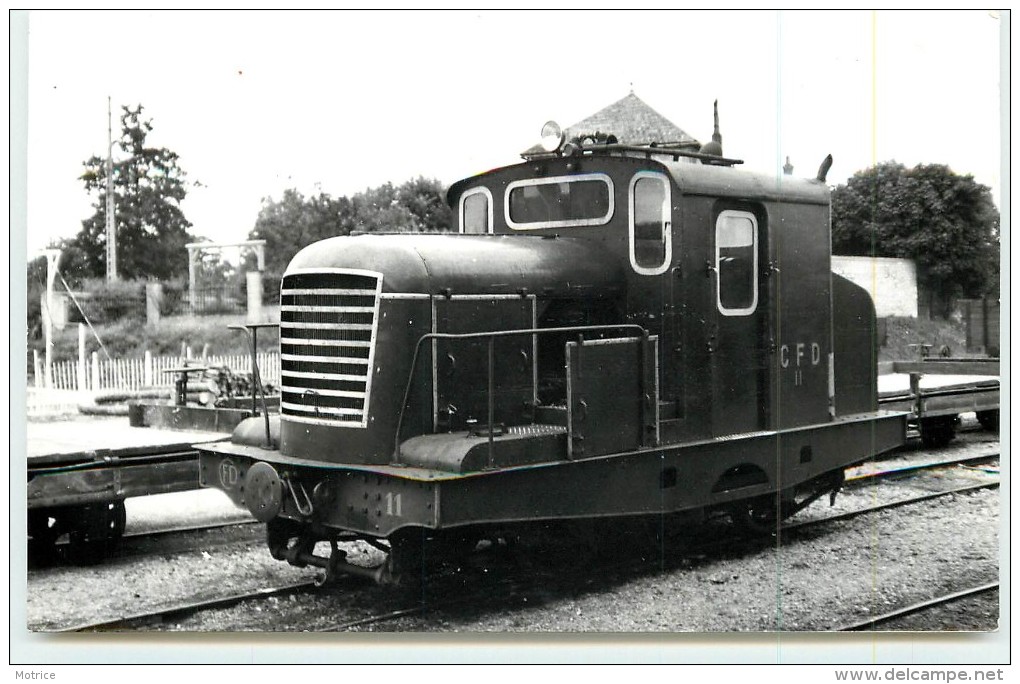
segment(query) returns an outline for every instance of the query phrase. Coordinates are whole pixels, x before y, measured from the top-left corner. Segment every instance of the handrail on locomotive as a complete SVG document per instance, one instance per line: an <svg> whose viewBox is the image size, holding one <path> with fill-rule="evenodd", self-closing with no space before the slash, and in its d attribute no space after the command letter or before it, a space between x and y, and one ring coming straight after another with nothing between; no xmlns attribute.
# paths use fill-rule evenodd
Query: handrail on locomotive
<svg viewBox="0 0 1020 684"><path fill-rule="evenodd" d="M583 333L606 332L612 330L635 330L643 340L647 340L649 333L643 326L632 324L608 325L568 326L564 327L516 329L478 332L472 333L428 333L421 336L416 343L397 421L394 444L394 461L399 460L401 430L405 413L412 388L414 374L422 343L430 339L478 340L487 339L488 362L487 367L487 426L489 457L489 466L492 466L494 419L494 339L501 338L528 335L536 336L549 333L564 334L577 333L579 342L583 342Z"/></svg>
<svg viewBox="0 0 1020 684"><path fill-rule="evenodd" d="M413 383L414 374L422 345L425 341L442 339L457 340L487 340L488 353L487 376L487 402L488 406L487 429L491 467L494 429L494 352L493 343L495 339L527 335L537 336L547 334L578 334L578 342L583 343L585 333L601 333L611 331L633 330L642 340L647 340L649 333L644 327L636 324L618 324L614 325L595 325L501 330L470 333L428 333L421 336L416 343L397 421L394 442L394 460L399 461L400 434ZM256 391L260 394L267 448L272 448L270 424L264 389L257 359L255 341L258 327L279 327L280 323L260 323L262 324L230 325L229 329L245 333L251 356L253 382L252 386L253 416L257 416Z"/></svg>
<svg viewBox="0 0 1020 684"><path fill-rule="evenodd" d="M246 340L251 354L252 370L252 416L258 416L256 392L261 396L262 413L264 420L266 443L266 448L272 449L272 443L269 416L264 387L258 365L257 356L257 332L260 327L279 327L280 323L250 323L243 325L228 325L229 329L245 333Z"/></svg>

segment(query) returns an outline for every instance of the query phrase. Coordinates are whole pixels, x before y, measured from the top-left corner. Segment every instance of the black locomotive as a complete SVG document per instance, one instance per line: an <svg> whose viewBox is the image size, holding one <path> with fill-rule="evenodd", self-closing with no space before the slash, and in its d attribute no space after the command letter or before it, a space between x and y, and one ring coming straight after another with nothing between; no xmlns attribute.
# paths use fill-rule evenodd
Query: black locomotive
<svg viewBox="0 0 1020 684"><path fill-rule="evenodd" d="M877 410L874 308L868 293L830 271L830 192L824 180L828 159L816 178L805 180L744 172L713 143L699 151L667 144L625 145L604 134L567 142L554 126L548 128L549 144L520 163L459 181L447 193L458 220L458 234L370 234L333 238L308 246L291 261L281 287L281 415L247 419L228 442L200 445L201 484L221 489L267 525L269 550L277 559L385 580L420 560L423 539L478 539L522 523L725 511L735 519L766 528L843 483L843 468L904 443L906 414ZM370 571L348 563L336 543L355 538L391 551L387 563ZM332 544L329 557L315 553L319 541Z"/></svg>

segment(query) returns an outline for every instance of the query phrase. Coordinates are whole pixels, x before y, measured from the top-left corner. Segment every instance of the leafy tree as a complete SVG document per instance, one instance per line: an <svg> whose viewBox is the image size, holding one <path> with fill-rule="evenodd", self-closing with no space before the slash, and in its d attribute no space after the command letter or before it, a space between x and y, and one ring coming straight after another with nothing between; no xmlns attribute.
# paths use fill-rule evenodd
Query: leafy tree
<svg viewBox="0 0 1020 684"><path fill-rule="evenodd" d="M265 199L249 239L266 239L266 270L273 274L282 274L289 262L300 249L319 240L355 232L436 232L450 230L452 214L445 201L445 190L438 181L418 177L396 187L391 183L368 189L349 198L345 196L334 198L325 193L306 198L295 189L287 189L280 200Z"/></svg>
<svg viewBox="0 0 1020 684"><path fill-rule="evenodd" d="M123 158L113 164L118 276L126 278L153 277L163 279L187 273L188 261L185 244L195 240L180 206L186 195L185 172L180 168L178 155L167 149L146 146L146 136L152 129L151 120L142 118L142 105L132 108L122 106L120 139L115 143ZM80 252L80 260L75 264L81 275L99 277L106 273L106 160L98 155L83 163L85 170L81 177L87 192L96 197L93 215L82 222L82 228L74 240L74 245Z"/></svg>
<svg viewBox="0 0 1020 684"><path fill-rule="evenodd" d="M396 187L389 183L360 193L352 198L355 209L356 230L368 232L439 232L451 229L452 214L445 201L445 190L438 181L418 177Z"/></svg>
<svg viewBox="0 0 1020 684"><path fill-rule="evenodd" d="M932 314L948 317L954 297L984 295L998 283L999 237L999 213L994 205L989 188L974 181L971 175L956 175L946 165L922 164L910 169L896 162L885 162L856 174L832 193L833 253L845 255L911 258L917 266L919 285L930 294Z"/></svg>
<svg viewBox="0 0 1020 684"><path fill-rule="evenodd" d="M265 266L269 273L282 274L292 257L304 246L331 236L348 234L353 224L353 206L346 197L335 199L324 193L306 199L301 193L293 189L287 189L280 200L265 199L249 239L266 239Z"/></svg>

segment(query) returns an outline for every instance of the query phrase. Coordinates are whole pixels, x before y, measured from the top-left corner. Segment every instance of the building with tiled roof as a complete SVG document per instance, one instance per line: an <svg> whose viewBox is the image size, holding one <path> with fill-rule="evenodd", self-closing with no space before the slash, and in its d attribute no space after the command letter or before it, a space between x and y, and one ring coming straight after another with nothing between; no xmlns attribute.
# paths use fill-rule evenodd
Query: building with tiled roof
<svg viewBox="0 0 1020 684"><path fill-rule="evenodd" d="M614 135L620 144L631 145L639 145L655 143L688 148L697 151L701 145L697 140L656 111L632 92L623 98L564 130L567 141L580 137L597 133ZM522 154L527 155L542 152L541 145L535 145Z"/></svg>

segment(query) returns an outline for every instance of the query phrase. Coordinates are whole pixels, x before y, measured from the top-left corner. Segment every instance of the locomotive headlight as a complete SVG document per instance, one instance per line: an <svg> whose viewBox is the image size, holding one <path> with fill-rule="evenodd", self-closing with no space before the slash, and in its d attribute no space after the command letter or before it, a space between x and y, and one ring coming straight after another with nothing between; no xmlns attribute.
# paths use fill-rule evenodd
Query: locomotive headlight
<svg viewBox="0 0 1020 684"><path fill-rule="evenodd" d="M555 152L561 147L565 139L564 134L559 125L554 121L548 121L543 126L541 130L541 145L546 152Z"/></svg>

